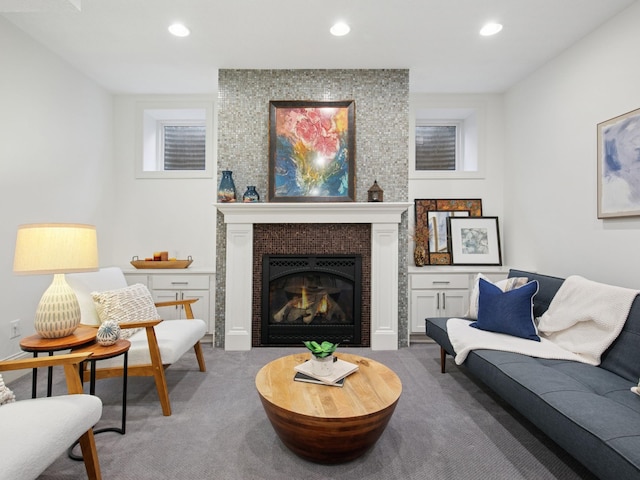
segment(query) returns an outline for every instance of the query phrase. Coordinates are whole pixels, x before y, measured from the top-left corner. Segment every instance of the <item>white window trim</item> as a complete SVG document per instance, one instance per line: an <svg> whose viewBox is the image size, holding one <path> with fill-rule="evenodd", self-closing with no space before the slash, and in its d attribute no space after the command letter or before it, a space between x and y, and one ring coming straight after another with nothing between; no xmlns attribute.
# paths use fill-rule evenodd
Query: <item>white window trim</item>
<svg viewBox="0 0 640 480"><path fill-rule="evenodd" d="M486 113L487 107L485 101L477 101L461 102L448 99L433 99L423 100L418 96L411 99L409 126L409 172L408 176L410 180L431 179L484 179L486 160L485 154L486 124ZM475 151L477 165L476 170L440 171L429 170L431 171L415 170L415 130L417 122L429 121L458 120L469 117L470 115L474 116L476 126L475 131ZM467 150L463 150L464 155L473 154ZM469 133L467 128L463 128L464 132Z"/></svg>
<svg viewBox="0 0 640 480"><path fill-rule="evenodd" d="M135 178L142 179L176 179L199 178L213 178L214 168L214 143L213 118L214 114L213 102L207 101L152 101L136 102L136 134ZM161 123L169 120L176 121L176 114L170 112L184 112L191 110L204 110L204 120L198 119L180 119L189 122L203 122L206 128L205 147L205 170L178 170L164 171L162 163L158 163L162 157L159 157L161 136L158 132L162 132ZM145 132L145 120L149 122L153 120L154 133ZM159 111L158 118L150 118L149 111ZM145 161L147 165L153 164L157 170L145 170ZM147 142L147 151L145 154L145 142Z"/></svg>

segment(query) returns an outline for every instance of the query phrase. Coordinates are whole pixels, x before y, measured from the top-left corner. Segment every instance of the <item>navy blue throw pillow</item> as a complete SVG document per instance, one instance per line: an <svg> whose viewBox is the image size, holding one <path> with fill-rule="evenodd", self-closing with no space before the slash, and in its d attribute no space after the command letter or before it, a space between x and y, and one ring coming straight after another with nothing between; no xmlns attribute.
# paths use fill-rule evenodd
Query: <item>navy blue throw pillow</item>
<svg viewBox="0 0 640 480"><path fill-rule="evenodd" d="M470 326L483 330L506 334L535 341L540 341L534 321L533 312L533 298L538 291L538 282L534 280L518 288L505 292L490 282L480 278L479 283L479 300L477 321Z"/></svg>

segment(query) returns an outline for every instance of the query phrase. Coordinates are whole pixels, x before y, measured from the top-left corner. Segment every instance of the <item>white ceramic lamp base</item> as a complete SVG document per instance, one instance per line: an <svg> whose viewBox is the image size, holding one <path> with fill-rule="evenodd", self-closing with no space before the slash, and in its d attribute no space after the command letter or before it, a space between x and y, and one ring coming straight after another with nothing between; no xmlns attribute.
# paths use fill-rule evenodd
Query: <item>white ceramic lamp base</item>
<svg viewBox="0 0 640 480"><path fill-rule="evenodd" d="M81 316L80 307L75 293L66 281L64 274L54 274L54 278L52 283L43 295L37 309L34 323L34 327L37 333L44 338L60 338L70 335L76 329L80 322Z"/></svg>

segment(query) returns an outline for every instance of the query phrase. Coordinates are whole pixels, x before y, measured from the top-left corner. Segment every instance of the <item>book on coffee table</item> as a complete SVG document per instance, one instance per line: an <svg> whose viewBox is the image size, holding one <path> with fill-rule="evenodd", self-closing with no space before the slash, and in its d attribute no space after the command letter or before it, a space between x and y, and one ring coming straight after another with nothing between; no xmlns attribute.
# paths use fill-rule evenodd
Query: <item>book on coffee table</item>
<svg viewBox="0 0 640 480"><path fill-rule="evenodd" d="M343 378L332 384L327 384L317 379L300 372L296 372L294 376L294 381L317 384L328 386L332 386L341 387L344 385L344 378Z"/></svg>
<svg viewBox="0 0 640 480"><path fill-rule="evenodd" d="M294 371L302 373L327 385L333 385L337 382L343 379L352 373L358 370L358 365L342 360L338 358L333 364L333 369L331 374L327 376L318 376L312 372L311 362L307 361L294 367Z"/></svg>

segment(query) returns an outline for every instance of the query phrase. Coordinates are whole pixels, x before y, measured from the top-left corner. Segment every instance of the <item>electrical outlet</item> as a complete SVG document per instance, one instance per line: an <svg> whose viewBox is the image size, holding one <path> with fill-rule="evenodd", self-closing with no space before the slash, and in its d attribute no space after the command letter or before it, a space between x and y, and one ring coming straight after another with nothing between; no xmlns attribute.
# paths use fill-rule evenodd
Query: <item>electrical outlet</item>
<svg viewBox="0 0 640 480"><path fill-rule="evenodd" d="M20 336L20 319L17 319L10 322L10 328L11 326L10 333L10 339L15 338Z"/></svg>

